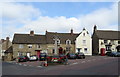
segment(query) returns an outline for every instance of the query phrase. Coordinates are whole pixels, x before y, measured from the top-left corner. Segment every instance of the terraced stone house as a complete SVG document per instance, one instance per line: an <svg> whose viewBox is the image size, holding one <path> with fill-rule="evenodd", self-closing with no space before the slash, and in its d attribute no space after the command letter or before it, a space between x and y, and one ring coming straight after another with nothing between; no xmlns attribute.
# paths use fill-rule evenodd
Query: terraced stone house
<svg viewBox="0 0 120 77"><path fill-rule="evenodd" d="M81 33L73 33L73 30L71 29L70 33L64 33L50 32L46 31L45 35L35 34L34 35L34 31L30 31L30 34L21 34L15 33L13 39L12 44L13 42L13 58L15 58L20 55L27 55L29 57L31 55L35 55L39 56L41 54L39 53L44 53L44 52L50 55L53 54L59 54L68 52L73 53L77 52L76 51L76 47L75 43L76 39L80 34Z"/></svg>

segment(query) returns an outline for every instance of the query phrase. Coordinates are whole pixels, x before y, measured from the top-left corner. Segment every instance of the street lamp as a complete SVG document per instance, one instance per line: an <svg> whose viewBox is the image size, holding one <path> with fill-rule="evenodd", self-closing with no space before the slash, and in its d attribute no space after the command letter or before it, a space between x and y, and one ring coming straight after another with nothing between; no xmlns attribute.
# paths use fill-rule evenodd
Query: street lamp
<svg viewBox="0 0 120 77"><path fill-rule="evenodd" d="M53 39L55 42L55 54L54 52L55 55L58 54L58 39L59 39L57 35L54 35L54 39Z"/></svg>

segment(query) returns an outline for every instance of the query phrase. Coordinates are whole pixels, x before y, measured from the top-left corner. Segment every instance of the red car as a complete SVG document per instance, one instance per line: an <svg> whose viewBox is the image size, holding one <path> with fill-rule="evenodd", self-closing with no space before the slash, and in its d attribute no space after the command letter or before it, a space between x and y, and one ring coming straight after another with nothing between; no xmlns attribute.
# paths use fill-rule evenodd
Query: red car
<svg viewBox="0 0 120 77"><path fill-rule="evenodd" d="M64 63L65 61L65 57L63 56L47 56L47 62L50 63Z"/></svg>

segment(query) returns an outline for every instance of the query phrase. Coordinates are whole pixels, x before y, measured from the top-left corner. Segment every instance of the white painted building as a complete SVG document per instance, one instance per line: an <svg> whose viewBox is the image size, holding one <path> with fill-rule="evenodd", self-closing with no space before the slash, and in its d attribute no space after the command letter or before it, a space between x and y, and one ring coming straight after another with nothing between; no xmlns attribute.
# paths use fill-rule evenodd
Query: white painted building
<svg viewBox="0 0 120 77"><path fill-rule="evenodd" d="M86 29L83 29L83 30L76 39L75 43L76 41L75 45L76 49L76 54L78 52L82 52L86 55L92 55L92 41L91 37Z"/></svg>

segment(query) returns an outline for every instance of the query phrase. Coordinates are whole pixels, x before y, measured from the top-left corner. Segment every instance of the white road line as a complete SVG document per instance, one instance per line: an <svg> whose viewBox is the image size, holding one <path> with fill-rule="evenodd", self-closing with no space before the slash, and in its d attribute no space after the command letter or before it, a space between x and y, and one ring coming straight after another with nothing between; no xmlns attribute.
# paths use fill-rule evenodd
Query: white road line
<svg viewBox="0 0 120 77"><path fill-rule="evenodd" d="M85 61L80 62L83 63L85 63Z"/></svg>
<svg viewBox="0 0 120 77"><path fill-rule="evenodd" d="M14 63L17 64L19 63Z"/></svg>
<svg viewBox="0 0 120 77"><path fill-rule="evenodd" d="M19 65L22 65L20 62Z"/></svg>
<svg viewBox="0 0 120 77"><path fill-rule="evenodd" d="M28 65L31 66L33 65Z"/></svg>
<svg viewBox="0 0 120 77"><path fill-rule="evenodd" d="M27 66L25 63L23 66Z"/></svg>
<svg viewBox="0 0 120 77"><path fill-rule="evenodd" d="M41 66L36 66L39 67L43 67Z"/></svg>
<svg viewBox="0 0 120 77"><path fill-rule="evenodd" d="M89 62L92 60L87 60Z"/></svg>

